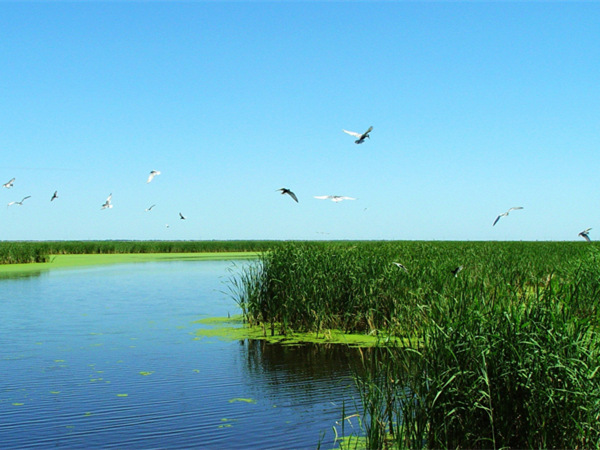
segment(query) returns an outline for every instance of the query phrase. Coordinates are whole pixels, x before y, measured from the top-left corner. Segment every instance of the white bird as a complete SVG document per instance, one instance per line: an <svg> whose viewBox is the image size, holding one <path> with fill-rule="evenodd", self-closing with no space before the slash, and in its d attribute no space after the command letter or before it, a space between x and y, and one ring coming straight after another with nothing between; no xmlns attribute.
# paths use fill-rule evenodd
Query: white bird
<svg viewBox="0 0 600 450"><path fill-rule="evenodd" d="M7 204L9 205L6 206L10 206L16 204L22 206L23 202L27 199L31 197L32 196L26 196L20 201L13 201Z"/></svg>
<svg viewBox="0 0 600 450"><path fill-rule="evenodd" d="M13 186L15 179L16 178L12 178L11 180L4 184L3 183L3 187L7 188L11 188Z"/></svg>
<svg viewBox="0 0 600 450"><path fill-rule="evenodd" d="M152 170L149 175L148 180L147 178L147 183L150 183L153 179L156 176L161 174L161 172L160 171Z"/></svg>
<svg viewBox="0 0 600 450"><path fill-rule="evenodd" d="M498 215L493 224L494 227L501 217L508 216L510 211L523 209L523 207L511 207L509 210L504 213Z"/></svg>
<svg viewBox="0 0 600 450"><path fill-rule="evenodd" d="M373 126L370 126L368 130L361 134L356 132L350 131L343 129L342 131L348 134L357 138L359 138L354 142L357 144L362 144L366 138L370 138L369 133L373 130Z"/></svg>
<svg viewBox="0 0 600 450"><path fill-rule="evenodd" d="M146 212L151 211L156 205L154 204L149 207L145 209Z"/></svg>
<svg viewBox="0 0 600 450"><path fill-rule="evenodd" d="M57 191L55 191L52 196L50 201L53 201L58 198Z"/></svg>
<svg viewBox="0 0 600 450"><path fill-rule="evenodd" d="M331 195L328 195L324 196L314 196L314 198L321 199L329 199L333 201L334 202L340 202L344 200L356 200L356 198L349 197L345 196Z"/></svg>
<svg viewBox="0 0 600 450"><path fill-rule="evenodd" d="M586 241L591 242L591 240L589 237L589 231L593 228L589 228L579 233L578 236L579 236L583 237Z"/></svg>
<svg viewBox="0 0 600 450"><path fill-rule="evenodd" d="M181 214L183 213L179 212L180 219L182 220L186 220L186 217Z"/></svg>
<svg viewBox="0 0 600 450"><path fill-rule="evenodd" d="M461 265L451 271L454 276L457 277L459 272L463 270L463 266Z"/></svg>
<svg viewBox="0 0 600 450"><path fill-rule="evenodd" d="M112 196L112 192L107 198L104 204L103 204L101 209L112 208L113 208L113 206L111 202Z"/></svg>
<svg viewBox="0 0 600 450"><path fill-rule="evenodd" d="M296 196L294 192L293 192L289 189L285 188L281 188L277 190L282 192L281 193L282 195L287 194L293 199L297 202L298 202L297 196Z"/></svg>
<svg viewBox="0 0 600 450"><path fill-rule="evenodd" d="M393 262L393 264L394 264L401 269L408 273L408 269L402 264L398 262Z"/></svg>

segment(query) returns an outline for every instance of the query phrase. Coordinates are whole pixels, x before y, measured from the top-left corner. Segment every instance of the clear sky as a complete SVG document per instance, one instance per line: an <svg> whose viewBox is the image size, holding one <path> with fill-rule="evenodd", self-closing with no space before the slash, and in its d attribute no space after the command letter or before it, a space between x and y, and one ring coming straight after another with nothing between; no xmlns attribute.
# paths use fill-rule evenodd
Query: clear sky
<svg viewBox="0 0 600 450"><path fill-rule="evenodd" d="M514 240L583 240L576 234L591 226L600 240L600 2L225 2L0 2L0 184L16 177L13 188L0 188L0 240L93 239L319 239ZM363 132L372 125L371 139L358 146L342 129ZM318 195L343 195L357 198L338 203L313 198ZM524 206L491 227L496 216L514 206ZM284 187L296 193L299 203L275 190ZM151 169L162 171L151 183L145 183ZM111 192L114 209L100 209ZM2 206L31 194L22 205ZM59 199L49 202L56 189Z"/></svg>

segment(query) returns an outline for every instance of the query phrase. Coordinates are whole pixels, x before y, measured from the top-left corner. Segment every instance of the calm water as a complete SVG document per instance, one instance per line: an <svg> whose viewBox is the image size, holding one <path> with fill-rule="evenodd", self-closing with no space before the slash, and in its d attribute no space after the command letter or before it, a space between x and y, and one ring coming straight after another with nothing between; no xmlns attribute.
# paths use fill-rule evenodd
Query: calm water
<svg viewBox="0 0 600 450"><path fill-rule="evenodd" d="M320 439L322 448L334 448L334 427L339 431L343 403L348 415L356 411L356 395L349 369L353 355L348 349L335 346L284 347L257 341L227 342L211 338L195 339L195 331L204 326L193 322L198 319L239 313L235 302L226 294L229 269L242 266L246 262L185 261L118 265L51 271L32 277L0 280L0 448L316 448Z"/></svg>

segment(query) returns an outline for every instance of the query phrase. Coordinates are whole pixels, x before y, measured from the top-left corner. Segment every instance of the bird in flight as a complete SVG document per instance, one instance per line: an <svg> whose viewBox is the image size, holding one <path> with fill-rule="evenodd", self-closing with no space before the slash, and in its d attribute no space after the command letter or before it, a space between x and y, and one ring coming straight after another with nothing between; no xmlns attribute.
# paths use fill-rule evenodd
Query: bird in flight
<svg viewBox="0 0 600 450"><path fill-rule="evenodd" d="M154 204L149 207L145 209L146 212L151 211L156 205Z"/></svg>
<svg viewBox="0 0 600 450"><path fill-rule="evenodd" d="M401 269L408 273L408 269L402 264L398 262L393 262L393 264L394 264Z"/></svg>
<svg viewBox="0 0 600 450"><path fill-rule="evenodd" d="M181 214L183 213L179 212L180 219L182 220L186 220L186 217Z"/></svg>
<svg viewBox="0 0 600 450"><path fill-rule="evenodd" d="M53 201L58 198L57 191L55 191L52 196L50 201Z"/></svg>
<svg viewBox="0 0 600 450"><path fill-rule="evenodd" d="M149 183L153 180L155 176L160 175L161 173L160 171L152 170L149 175L147 181L147 183Z"/></svg>
<svg viewBox="0 0 600 450"><path fill-rule="evenodd" d="M494 227L501 217L508 216L510 211L523 209L523 207L511 207L509 210L504 213L498 215L493 224Z"/></svg>
<svg viewBox="0 0 600 450"><path fill-rule="evenodd" d="M348 134L357 138L359 138L354 142L357 144L361 144L365 141L366 137L370 139L369 133L373 130L373 126L370 126L368 130L361 134L356 132L350 131L343 129L342 131Z"/></svg>
<svg viewBox="0 0 600 450"><path fill-rule="evenodd" d="M281 188L277 190L282 192L281 193L282 195L287 194L294 200L297 202L298 202L297 196L296 196L294 192L293 192L289 189L285 188Z"/></svg>
<svg viewBox="0 0 600 450"><path fill-rule="evenodd" d="M586 241L591 242L591 240L589 237L589 231L593 228L589 228L579 233L578 236L579 236L583 237Z"/></svg>
<svg viewBox="0 0 600 450"><path fill-rule="evenodd" d="M334 202L340 202L344 200L356 200L356 198L349 197L345 196L331 195L327 195L325 196L314 196L314 198L321 199L329 199Z"/></svg>
<svg viewBox="0 0 600 450"><path fill-rule="evenodd" d="M463 266L461 265L451 271L454 276L457 277L459 272L463 270Z"/></svg>
<svg viewBox="0 0 600 450"><path fill-rule="evenodd" d="M107 198L104 204L103 204L101 209L112 208L113 208L113 206L111 202L112 196L112 192Z"/></svg>
<svg viewBox="0 0 600 450"><path fill-rule="evenodd" d="M13 201L9 203L8 202L8 206L14 205L14 204L22 206L23 202L27 199L31 197L32 196L26 196L20 201Z"/></svg>
<svg viewBox="0 0 600 450"><path fill-rule="evenodd" d="M11 180L4 184L3 183L3 187L7 188L11 188L13 186L15 179L16 178L12 178Z"/></svg>

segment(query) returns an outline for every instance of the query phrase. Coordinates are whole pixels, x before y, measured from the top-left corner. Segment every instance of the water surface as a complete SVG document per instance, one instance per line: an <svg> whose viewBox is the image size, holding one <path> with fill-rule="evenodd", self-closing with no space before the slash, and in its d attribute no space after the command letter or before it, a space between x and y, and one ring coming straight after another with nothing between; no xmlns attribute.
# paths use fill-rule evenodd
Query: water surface
<svg viewBox="0 0 600 450"><path fill-rule="evenodd" d="M226 293L230 270L236 270L249 262L213 261L166 262L114 265L43 272L36 276L0 280L0 440L4 448L316 448L320 440L322 448L334 447L334 426L339 433L343 406L347 415L355 411L356 394L349 370L356 356L351 349L339 346L321 346L285 347L258 341L225 341L214 338L195 339L196 330L204 326L193 322L206 317L222 317L239 312L234 300ZM346 421L346 431L357 420Z"/></svg>

